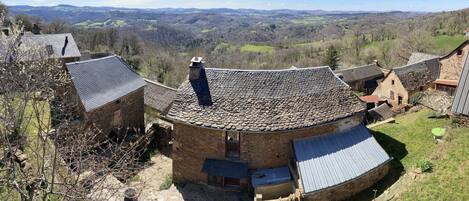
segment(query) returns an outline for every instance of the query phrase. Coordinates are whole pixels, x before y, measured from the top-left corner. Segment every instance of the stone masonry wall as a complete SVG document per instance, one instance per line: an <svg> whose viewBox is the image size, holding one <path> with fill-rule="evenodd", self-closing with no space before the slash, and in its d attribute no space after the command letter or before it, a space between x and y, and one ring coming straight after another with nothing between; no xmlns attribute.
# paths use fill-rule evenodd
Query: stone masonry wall
<svg viewBox="0 0 469 201"><path fill-rule="evenodd" d="M394 72L391 72L386 79L385 79L380 83L378 87L373 93L373 95L377 95L380 97L388 100L389 104L391 104L393 108L397 108L401 106L398 103L398 95L403 97L402 105L403 104L404 105L408 104L409 98L409 94L407 90L405 89L400 80ZM393 91L394 95L393 99L390 96L390 92ZM394 81L394 86L392 83L393 79Z"/></svg>
<svg viewBox="0 0 469 201"><path fill-rule="evenodd" d="M207 183L207 175L201 171L206 158L225 159L225 131L221 130L210 129L177 123L174 126L173 138L174 138L172 158L173 156L173 180L177 183L191 182L196 183ZM357 114L356 116L314 128L296 130L287 132L259 133L240 133L240 159L247 161L250 169L279 167L288 165L289 160L294 157L291 142L295 139L300 139L340 130L350 127L358 125L363 121L363 114Z"/></svg>
<svg viewBox="0 0 469 201"><path fill-rule="evenodd" d="M467 45L462 48L463 52L463 54L458 56L456 52L449 57L440 61L441 64L440 79L457 80L459 80L462 70L464 63L465 58L469 51L469 45Z"/></svg>
<svg viewBox="0 0 469 201"><path fill-rule="evenodd" d="M358 125L362 122L363 118L360 114L356 116L335 122L330 124L326 124L321 126L312 128L286 132L260 133L241 133L241 146L240 144L241 159L248 161L249 169L280 167L288 165L289 159L295 158L294 157L292 142L293 140L306 138L323 134L334 132Z"/></svg>
<svg viewBox="0 0 469 201"><path fill-rule="evenodd" d="M113 127L112 123L114 118L114 113L120 109L121 111L122 125L132 127L144 128L144 99L143 88L142 88L119 99L120 103L115 101L107 104L101 107L90 112L84 113L84 117L86 122L94 123L98 128L102 130L103 135L106 135L111 131Z"/></svg>
<svg viewBox="0 0 469 201"><path fill-rule="evenodd" d="M459 114L460 115L452 115L452 117L454 121L455 122L461 125L469 127L469 116L467 116Z"/></svg>
<svg viewBox="0 0 469 201"><path fill-rule="evenodd" d="M187 182L196 183L207 183L207 175L201 171L206 158L210 158L223 159L225 156L225 131L209 129L177 123L174 124L173 139L173 150L172 154L173 164L173 181L177 183L183 183Z"/></svg>
<svg viewBox="0 0 469 201"><path fill-rule="evenodd" d="M353 180L331 188L321 191L309 194L303 195L305 201L334 201L343 200L349 198L354 195L370 187L375 183L384 177L388 172L390 167L388 163L369 172L364 175Z"/></svg>

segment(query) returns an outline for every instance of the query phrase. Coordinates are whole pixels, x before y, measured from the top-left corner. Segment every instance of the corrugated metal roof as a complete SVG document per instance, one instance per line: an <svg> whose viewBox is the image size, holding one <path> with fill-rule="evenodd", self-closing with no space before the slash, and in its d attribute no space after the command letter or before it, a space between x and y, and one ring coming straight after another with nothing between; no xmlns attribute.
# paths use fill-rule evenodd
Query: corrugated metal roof
<svg viewBox="0 0 469 201"><path fill-rule="evenodd" d="M215 176L219 176L231 178L246 178L248 175L248 170L247 163L243 161L224 160L216 159L206 159L203 165L202 172L206 173L209 175Z"/></svg>
<svg viewBox="0 0 469 201"><path fill-rule="evenodd" d="M123 61L120 57L113 55L114 56L105 57L97 59L79 62L67 63L66 65L78 94L87 112L102 106L108 103L118 99L146 85L146 82L135 72L131 68L128 64Z"/></svg>
<svg viewBox="0 0 469 201"><path fill-rule="evenodd" d="M251 182L253 187L255 188L259 186L273 185L290 182L291 178L290 171L288 167L277 167L279 168L262 169L258 169L252 172L251 177Z"/></svg>
<svg viewBox="0 0 469 201"><path fill-rule="evenodd" d="M370 133L365 126L362 125L339 132L311 138L294 141L294 148L299 170L300 176L305 193L309 193L337 185L353 179L360 176L373 169L387 162L391 159Z"/></svg>
<svg viewBox="0 0 469 201"><path fill-rule="evenodd" d="M451 112L459 114L469 115L469 54L465 59L464 67L460 78L455 97L453 103Z"/></svg>

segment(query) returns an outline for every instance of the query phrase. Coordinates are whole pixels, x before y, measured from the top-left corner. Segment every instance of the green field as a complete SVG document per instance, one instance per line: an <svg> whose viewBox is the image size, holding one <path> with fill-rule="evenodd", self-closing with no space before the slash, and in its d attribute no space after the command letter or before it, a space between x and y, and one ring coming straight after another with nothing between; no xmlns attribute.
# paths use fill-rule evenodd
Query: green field
<svg viewBox="0 0 469 201"><path fill-rule="evenodd" d="M240 49L241 52L249 52L266 53L271 53L273 52L275 48L271 46L265 45L258 45L246 44L248 45L243 45Z"/></svg>
<svg viewBox="0 0 469 201"><path fill-rule="evenodd" d="M310 16L312 17L307 17L300 19L295 19L291 20L292 23L297 24L307 25L316 24L321 24L326 22L326 18L325 17L317 16Z"/></svg>
<svg viewBox="0 0 469 201"><path fill-rule="evenodd" d="M433 38L434 42L435 48L443 52L449 52L453 50L457 47L465 40L463 35L449 36L445 35L441 35Z"/></svg>

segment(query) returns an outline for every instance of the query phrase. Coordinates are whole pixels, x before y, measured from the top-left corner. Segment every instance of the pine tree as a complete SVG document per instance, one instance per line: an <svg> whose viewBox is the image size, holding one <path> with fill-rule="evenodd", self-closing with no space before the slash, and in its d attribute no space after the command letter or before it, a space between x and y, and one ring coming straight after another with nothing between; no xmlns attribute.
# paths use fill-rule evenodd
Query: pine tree
<svg viewBox="0 0 469 201"><path fill-rule="evenodd" d="M332 45L326 49L326 52L323 58L322 64L325 65L329 66L332 70L334 70L338 67L340 59L340 56L338 50Z"/></svg>

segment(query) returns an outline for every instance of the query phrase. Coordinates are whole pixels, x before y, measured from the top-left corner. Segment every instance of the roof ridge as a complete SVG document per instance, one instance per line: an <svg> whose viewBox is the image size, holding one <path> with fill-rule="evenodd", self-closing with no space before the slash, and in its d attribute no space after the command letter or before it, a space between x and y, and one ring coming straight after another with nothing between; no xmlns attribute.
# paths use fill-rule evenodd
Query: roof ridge
<svg viewBox="0 0 469 201"><path fill-rule="evenodd" d="M220 71L230 71L249 72L273 72L292 71L305 70L318 69L331 68L328 66L320 66L318 67L306 67L302 68L296 67L298 68L294 68L278 69L264 69L266 70L260 69L237 69L219 68L204 68L206 69Z"/></svg>
<svg viewBox="0 0 469 201"><path fill-rule="evenodd" d="M340 71L351 70L361 68L372 66L374 66L380 68L374 64L368 64L364 65L358 66L342 69L339 69L335 71Z"/></svg>
<svg viewBox="0 0 469 201"><path fill-rule="evenodd" d="M143 78L145 81L150 83L151 84L157 85L171 90L176 91L178 90L175 88L170 87L156 81L151 80L146 78Z"/></svg>
<svg viewBox="0 0 469 201"><path fill-rule="evenodd" d="M112 55L111 55L104 57L93 59L86 60L73 62L66 63L66 65L72 65L76 64L87 63L91 62L98 61L111 58L114 57L118 58L122 61L118 55L114 54Z"/></svg>

